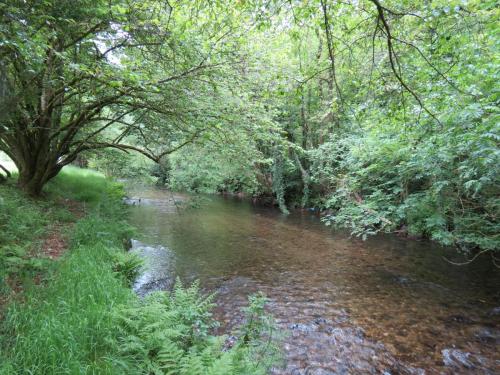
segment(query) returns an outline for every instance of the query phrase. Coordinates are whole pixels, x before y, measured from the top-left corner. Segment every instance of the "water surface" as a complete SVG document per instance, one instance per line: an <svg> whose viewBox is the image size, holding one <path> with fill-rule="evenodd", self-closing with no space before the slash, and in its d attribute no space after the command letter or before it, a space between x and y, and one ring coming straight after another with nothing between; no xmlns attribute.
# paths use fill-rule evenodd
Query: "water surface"
<svg viewBox="0 0 500 375"><path fill-rule="evenodd" d="M187 281L198 279L208 290L217 291L217 317L224 323L220 332L226 332L241 321L241 308L245 306L248 295L261 289L270 299L269 308L287 336L284 341L286 368L274 370L275 374L461 374L500 374L499 344L500 340L500 272L486 256L470 265L461 267L453 266L442 258L456 258L455 251L424 241L411 241L388 235L375 237L365 241L351 238L344 233L334 232L322 224L316 216L305 213L295 213L285 216L275 209L256 206L238 199L215 197L205 200L199 209L178 210L172 202L183 198L164 191L143 189L130 192L135 197L142 197L131 210L131 221L142 234L141 240L149 244L161 245L168 249L158 264L169 264L165 271ZM159 282L161 286L168 287L170 282Z"/></svg>

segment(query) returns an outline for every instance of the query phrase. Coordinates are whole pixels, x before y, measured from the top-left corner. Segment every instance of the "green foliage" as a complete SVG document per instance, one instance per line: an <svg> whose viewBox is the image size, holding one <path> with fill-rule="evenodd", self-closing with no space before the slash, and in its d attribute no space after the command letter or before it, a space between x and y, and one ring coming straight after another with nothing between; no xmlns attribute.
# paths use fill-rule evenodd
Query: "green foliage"
<svg viewBox="0 0 500 375"><path fill-rule="evenodd" d="M119 373L106 357L113 353L114 327L111 313L115 305L128 303L134 296L115 275L112 271L113 253L123 251L119 248L112 248L100 243L74 248L58 265L47 285L33 287L26 291L26 300L12 303L8 308L2 328L2 369L4 373L17 373L21 370L36 373L80 373L84 372Z"/></svg>
<svg viewBox="0 0 500 375"><path fill-rule="evenodd" d="M144 172L139 159L121 157L115 151L135 151L156 162L173 152L197 140L224 140L225 133L237 127L248 134L255 130L262 131L272 125L262 103L251 104L256 92L249 79L240 74L245 67L246 51L240 47L245 38L244 33L232 31L249 26L251 12L244 7L227 8L228 2L214 2L173 0L167 3L160 0L136 1L58 1L48 0L31 4L18 0L0 4L0 51L3 63L0 73L0 106L5 115L1 119L0 149L9 155L19 169L21 187L33 195L39 195L42 186L65 166L76 160L82 152L95 152L100 156L92 161L93 166L108 173L135 176ZM28 145L41 151L37 153L17 152Z"/></svg>
<svg viewBox="0 0 500 375"><path fill-rule="evenodd" d="M147 183L153 182L150 173L152 166L156 164L142 155L135 153L136 154L125 153L121 151L112 149L104 149L102 150L94 151L93 153L88 155L88 166L104 174L109 177L122 178L126 179L141 180Z"/></svg>
<svg viewBox="0 0 500 375"><path fill-rule="evenodd" d="M281 150L276 149L274 156L274 160L271 171L272 171L272 191L276 196L280 210L285 214L288 214L289 212L286 206L285 199L285 186L284 173L285 163Z"/></svg>
<svg viewBox="0 0 500 375"><path fill-rule="evenodd" d="M74 216L65 208L54 201L48 202L29 200L11 184L0 185L0 293L8 293L6 280L9 275L15 274L19 281L30 282L31 277L46 266L46 261L38 256L38 250L40 243L40 238L45 234L54 222L70 222L74 220Z"/></svg>
<svg viewBox="0 0 500 375"><path fill-rule="evenodd" d="M117 252L113 254L113 270L125 278L126 281L129 286L133 283L139 274L144 264L143 260L137 255L132 253L126 252Z"/></svg>
<svg viewBox="0 0 500 375"><path fill-rule="evenodd" d="M266 142L257 142L254 146L257 152L248 161L258 186L251 189L256 194L272 193L282 211L310 202L326 212L325 222L336 227L348 227L353 234L363 237L380 232L401 231L430 238L444 245L453 245L463 251L499 249L499 175L498 49L495 22L499 12L491 3L474 0L463 2L384 2L382 9L372 0L339 3L316 1L288 3L251 1L239 5L252 10L252 16L257 28L245 45L253 71L249 76L260 94L252 97L265 105L267 115L275 125ZM199 153L196 160L186 159L174 166L177 186L183 187L183 181L214 190L215 181L239 181L241 173L233 169L235 157L226 164L211 152ZM218 154L223 154L235 144L217 145Z"/></svg>
<svg viewBox="0 0 500 375"><path fill-rule="evenodd" d="M43 233L43 228L47 223L47 217L41 213L44 207L38 205L33 201L26 200L24 196L13 187L9 186L0 186L0 246L3 247L12 244L22 245L23 242L27 242Z"/></svg>
<svg viewBox="0 0 500 375"><path fill-rule="evenodd" d="M225 337L215 337L210 335L210 330L217 326L210 311L213 307L212 296L202 297L197 283L185 289L178 280L172 294L161 292L153 293L132 307L128 306L117 311L116 316L120 329L118 345L121 356L133 359L140 366L138 372L145 373L198 375L213 374L265 374L270 365L274 364L275 358L271 356L274 342L270 337L268 346L262 346L263 333L269 332L273 325L262 309L266 299L262 296L250 297L250 304L247 310L247 322L241 329L241 338L231 350L224 350ZM124 366L124 372L129 370Z"/></svg>
<svg viewBox="0 0 500 375"><path fill-rule="evenodd" d="M240 335L243 341L244 342L255 341L261 338L262 333L265 332L271 334L274 327L273 317L265 313L265 306L267 302L267 297L262 293L260 292L249 297L249 306L245 308L246 317L246 321L240 330Z"/></svg>
<svg viewBox="0 0 500 375"><path fill-rule="evenodd" d="M497 221L499 200L495 187L500 182L498 168L499 152L492 152L495 143L481 135L486 132L495 132L495 126L490 123L474 129L465 134L456 131L453 127L449 130L421 139L417 130L402 137L380 127L370 134L333 141L332 146L344 150L342 156L332 157L327 154L317 154L316 178L320 181L324 174L320 167L328 164L335 177L329 180L332 191L324 207L335 211L324 219L329 223L352 228L353 233L360 235L372 234L382 230L391 231L406 225L410 233L429 237L445 245L456 245L465 250L477 247L494 250L499 246L498 231L500 227Z"/></svg>
<svg viewBox="0 0 500 375"><path fill-rule="evenodd" d="M259 148L268 147L274 138L272 127L261 125L268 120L268 115L259 108L255 108L245 103L238 103L234 110L238 113L244 111L252 112L253 117L260 119L255 123L251 123L247 118L240 120L240 124L228 129L222 129L211 134L207 133L205 138L188 146L169 157L169 176L167 185L173 189L201 193L227 192L234 193L242 192L254 195L258 195L266 191L260 181L262 177L261 168L270 164L269 160Z"/></svg>
<svg viewBox="0 0 500 375"><path fill-rule="evenodd" d="M163 186L196 192L243 192L257 196L273 196L281 210L313 204L329 212L326 223L350 228L354 234L364 236L382 231L406 230L461 249L498 249L499 112L498 105L499 60L496 21L500 12L494 1L422 1L369 0L337 2L320 0L300 1L171 1L167 6L160 1L128 2L119 0L90 2L84 1L62 3L13 1L0 5L0 52L4 58L0 91L5 115L1 123L0 146L19 165L21 185L31 193L84 150L94 168L115 176L135 178L151 174L146 158L163 163L152 172ZM44 158L18 151L33 143L49 146ZM80 189L80 199L90 202L100 199ZM139 156L119 153L138 150Z"/></svg>
<svg viewBox="0 0 500 375"><path fill-rule="evenodd" d="M67 199L72 199L89 204L91 207L106 199L120 198L123 194L123 185L115 183L107 179L101 174L92 170L76 168L78 167L68 166L54 179L52 183L47 186L45 190L49 195L56 196L63 196Z"/></svg>
<svg viewBox="0 0 500 375"><path fill-rule="evenodd" d="M189 368L196 365L204 367L203 363L194 364L193 357L200 354L212 344L213 340L208 340L208 331L212 326L210 310L213 306L210 298L204 298L200 296L197 284L185 290L178 281L174 290L171 294L160 292L151 294L134 306L127 306L117 312L117 319L121 338L118 343L120 353L125 357L132 357L141 367L140 373L189 373Z"/></svg>
<svg viewBox="0 0 500 375"><path fill-rule="evenodd" d="M45 200L31 200L12 186L1 187L1 197L3 204L0 210L2 221L2 237L0 261L3 278L10 274L17 283L24 282L23 299L11 301L2 313L5 317L0 330L2 351L0 373L19 373L20 369L37 373L53 373L64 367L66 372L83 372L80 361L85 361L86 357L108 345L108 337L97 335L101 327L107 325L105 316L106 306L128 299L131 293L122 286L115 285L117 280L108 266L123 250L114 247L122 242L115 240L112 250L104 247L104 236L91 237L89 242L85 242L86 231L108 233L110 238L123 238L123 223L117 219L111 220L98 214L103 212L110 213L123 209L118 198L119 194L116 186L93 172L70 167L48 185ZM85 248L76 246L60 261L50 261L37 255L38 239L49 230L51 225L60 222L74 221L74 216L65 208L68 199L78 198L94 207L93 219L87 218L80 220L73 233L72 243L85 245ZM45 281L42 285L33 285L34 272L40 273ZM62 347L69 340L70 348ZM91 225L83 229L90 220ZM109 207L102 210L104 204ZM6 294L9 290L1 290Z"/></svg>

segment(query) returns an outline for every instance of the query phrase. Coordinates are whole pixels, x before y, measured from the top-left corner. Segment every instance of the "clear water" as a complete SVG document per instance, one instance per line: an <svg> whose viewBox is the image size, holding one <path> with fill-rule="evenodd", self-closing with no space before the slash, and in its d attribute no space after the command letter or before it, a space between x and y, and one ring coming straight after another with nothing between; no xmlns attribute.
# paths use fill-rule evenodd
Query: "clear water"
<svg viewBox="0 0 500 375"><path fill-rule="evenodd" d="M457 267L447 262L442 257L458 260L454 249L445 249L429 242L405 240L394 236L377 236L363 242L325 227L316 216L305 213L295 213L285 216L275 209L256 206L246 201L231 198L213 197L203 203L200 208L177 211L172 201L183 198L164 191L149 189L135 189L130 194L143 199L131 209L131 222L143 233L140 240L168 248L169 266L165 270L165 277L179 276L187 282L198 278L207 290L217 291L219 307L215 313L223 323L220 332L227 332L241 321L241 308L245 306L248 295L258 290L265 292L270 300L269 307L286 336L284 344L286 368L274 370L276 374L401 374L409 373L446 374L500 374L499 346L500 342L500 272L486 255L468 266ZM171 283L158 283L165 287ZM164 256L158 263L166 262Z"/></svg>

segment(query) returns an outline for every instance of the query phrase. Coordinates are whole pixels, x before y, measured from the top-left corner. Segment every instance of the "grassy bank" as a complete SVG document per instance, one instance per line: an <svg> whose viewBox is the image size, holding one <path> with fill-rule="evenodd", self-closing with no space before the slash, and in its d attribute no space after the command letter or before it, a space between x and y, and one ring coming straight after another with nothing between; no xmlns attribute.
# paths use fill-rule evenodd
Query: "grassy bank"
<svg viewBox="0 0 500 375"><path fill-rule="evenodd" d="M240 340L232 348L224 350L225 337L212 337L209 330L216 325L210 312L213 306L210 299L200 296L197 287L184 288L178 284L174 292L154 294L144 300L139 300L129 288L130 281L137 270L138 260L124 251L124 243L131 234L131 229L126 222L126 209L121 202L122 188L98 174L69 168L48 186L46 197L40 201L28 201L11 186L0 186L2 201L0 212L2 263L9 264L18 259L18 267L9 266L3 276L4 280L16 280L23 285L20 292L14 294L6 285L3 291L4 303L1 335L0 374L30 373L35 374L150 374L254 374L265 373L270 356L259 351L261 334L269 327L267 317L262 314L263 298L254 298L247 313L252 316L248 324L240 329ZM40 239L59 219L66 223L76 220L76 224L67 226L68 250L56 261L40 261ZM69 199L75 199L85 207L85 215L77 220L65 206ZM12 248L19 248L18 256L12 255ZM34 279L30 283L21 279Z"/></svg>

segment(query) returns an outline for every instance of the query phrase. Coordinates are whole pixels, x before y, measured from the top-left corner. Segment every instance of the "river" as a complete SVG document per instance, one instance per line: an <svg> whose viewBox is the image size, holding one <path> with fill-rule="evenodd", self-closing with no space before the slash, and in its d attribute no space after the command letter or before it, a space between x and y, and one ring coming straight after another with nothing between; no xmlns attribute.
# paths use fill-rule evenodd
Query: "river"
<svg viewBox="0 0 500 375"><path fill-rule="evenodd" d="M141 234L140 240L146 243L165 246L166 251L153 254L152 268L156 282L145 285L145 290L171 287L173 277L178 276L187 283L198 278L206 290L217 292L215 316L223 323L219 333L229 332L231 328L240 323L248 294L262 290L269 299L268 307L284 335L285 368L273 370L274 374L312 375L345 374L500 374L500 270L494 267L489 257L485 256L466 266L453 266L442 258L457 259L456 250L443 248L431 242L402 239L392 235L379 235L363 241L329 229L314 215L299 212L284 216L276 209L254 205L250 202L233 198L213 197L204 199L199 208L177 209L169 192L154 189L136 188L128 193L135 198L130 220Z"/></svg>

